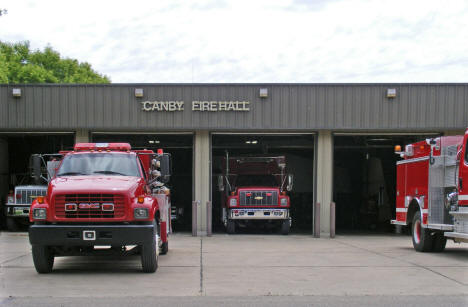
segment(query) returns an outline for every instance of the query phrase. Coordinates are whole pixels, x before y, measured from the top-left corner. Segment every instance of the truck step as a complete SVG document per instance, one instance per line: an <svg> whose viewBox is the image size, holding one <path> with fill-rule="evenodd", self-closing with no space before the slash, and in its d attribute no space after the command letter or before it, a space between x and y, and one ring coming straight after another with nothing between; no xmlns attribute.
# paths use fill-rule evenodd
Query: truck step
<svg viewBox="0 0 468 307"><path fill-rule="evenodd" d="M430 229L434 229L446 231L453 231L454 227L453 225L449 224L428 224L428 228Z"/></svg>
<svg viewBox="0 0 468 307"><path fill-rule="evenodd" d="M446 237L454 239L457 241L462 242L468 242L468 233L449 232L448 232L445 232L444 235Z"/></svg>
<svg viewBox="0 0 468 307"><path fill-rule="evenodd" d="M450 211L449 214L454 216L461 217L468 217L468 211Z"/></svg>

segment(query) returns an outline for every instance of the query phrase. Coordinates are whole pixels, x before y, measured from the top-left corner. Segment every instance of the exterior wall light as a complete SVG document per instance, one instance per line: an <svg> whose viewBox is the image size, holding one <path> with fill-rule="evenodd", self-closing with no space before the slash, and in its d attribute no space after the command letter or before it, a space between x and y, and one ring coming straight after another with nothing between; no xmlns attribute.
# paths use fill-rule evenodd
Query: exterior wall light
<svg viewBox="0 0 468 307"><path fill-rule="evenodd" d="M259 97L262 98L267 98L268 96L268 89L266 88L260 88L259 93Z"/></svg>
<svg viewBox="0 0 468 307"><path fill-rule="evenodd" d="M389 98L395 98L396 96L396 89L394 88L390 88L386 90L388 91L387 92L386 97Z"/></svg>
<svg viewBox="0 0 468 307"><path fill-rule="evenodd" d="M21 97L21 89L19 88L14 88L13 87L12 92L13 97L17 97L17 98Z"/></svg>
<svg viewBox="0 0 468 307"><path fill-rule="evenodd" d="M142 98L144 94L143 89L139 88L136 88L135 91L135 97L140 98Z"/></svg>

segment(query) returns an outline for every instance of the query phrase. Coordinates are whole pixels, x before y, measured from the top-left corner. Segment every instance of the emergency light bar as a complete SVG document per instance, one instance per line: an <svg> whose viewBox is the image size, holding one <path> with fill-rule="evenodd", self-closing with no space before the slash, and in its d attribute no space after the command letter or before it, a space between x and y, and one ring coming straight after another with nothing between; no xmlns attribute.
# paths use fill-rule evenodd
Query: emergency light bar
<svg viewBox="0 0 468 307"><path fill-rule="evenodd" d="M105 150L122 151L130 151L132 146L128 143L78 143L74 146L74 150L77 151Z"/></svg>

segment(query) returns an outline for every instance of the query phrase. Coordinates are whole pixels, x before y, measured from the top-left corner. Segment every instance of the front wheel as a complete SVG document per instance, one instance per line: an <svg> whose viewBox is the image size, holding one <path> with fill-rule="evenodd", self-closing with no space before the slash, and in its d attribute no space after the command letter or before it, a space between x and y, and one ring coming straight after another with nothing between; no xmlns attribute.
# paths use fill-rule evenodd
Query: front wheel
<svg viewBox="0 0 468 307"><path fill-rule="evenodd" d="M158 254L156 250L158 246L157 237L159 240L158 236L153 236L151 241L146 243L141 246L141 260L142 268L143 272L148 273L153 273L157 270L158 266Z"/></svg>
<svg viewBox="0 0 468 307"><path fill-rule="evenodd" d="M226 229L228 234L235 234L235 222L232 220L228 219L227 222L227 224Z"/></svg>
<svg viewBox="0 0 468 307"><path fill-rule="evenodd" d="M14 218L8 217L6 221L7 228L10 232L14 232L19 230L18 224Z"/></svg>
<svg viewBox="0 0 468 307"><path fill-rule="evenodd" d="M168 253L168 242L162 242L161 237L161 223L158 221L156 221L156 227L155 225L157 232L157 238L159 243L158 246L159 250L159 254L164 255ZM167 239L167 236L166 237Z"/></svg>
<svg viewBox="0 0 468 307"><path fill-rule="evenodd" d="M284 235L288 235L290 231L290 221L288 220L283 220L281 227L281 234Z"/></svg>
<svg viewBox="0 0 468 307"><path fill-rule="evenodd" d="M430 233L428 229L422 227L420 211L417 211L413 217L412 228L412 239L413 245L415 250L421 252L427 252L432 251L433 242L433 238Z"/></svg>
<svg viewBox="0 0 468 307"><path fill-rule="evenodd" d="M40 245L32 245L32 255L35 268L38 273L42 274L46 273L50 273L52 270L54 262L54 255L50 248L48 246Z"/></svg>

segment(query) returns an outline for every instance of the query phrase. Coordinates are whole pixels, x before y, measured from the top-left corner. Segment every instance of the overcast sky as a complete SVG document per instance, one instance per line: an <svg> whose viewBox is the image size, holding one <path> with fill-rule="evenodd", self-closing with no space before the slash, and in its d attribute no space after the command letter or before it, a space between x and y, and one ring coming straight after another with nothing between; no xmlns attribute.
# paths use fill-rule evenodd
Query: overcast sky
<svg viewBox="0 0 468 307"><path fill-rule="evenodd" d="M95 70L109 76L114 83L167 82L314 82L468 82L468 1L395 0L389 1L343 0L228 1L216 0L178 1L170 0L128 1L70 0L46 1L2 0L0 7L8 10L7 14L0 17L0 40L10 42L29 40L33 49L51 46L63 56L89 62Z"/></svg>

